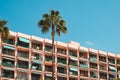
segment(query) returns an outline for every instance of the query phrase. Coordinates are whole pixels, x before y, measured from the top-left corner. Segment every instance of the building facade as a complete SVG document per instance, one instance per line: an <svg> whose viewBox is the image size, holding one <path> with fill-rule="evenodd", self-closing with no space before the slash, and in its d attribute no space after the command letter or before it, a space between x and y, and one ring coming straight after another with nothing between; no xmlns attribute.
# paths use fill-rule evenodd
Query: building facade
<svg viewBox="0 0 120 80"><path fill-rule="evenodd" d="M0 39L0 80L52 80L52 41L48 39L44 39L34 36L30 36L22 33L10 31L10 35L9 39L6 43L2 43ZM89 48L82 47L79 43L71 41L72 42L65 43L57 41L55 41L55 54L54 52L55 58L55 80L113 80L116 78L120 78L120 55L102 51Z"/></svg>

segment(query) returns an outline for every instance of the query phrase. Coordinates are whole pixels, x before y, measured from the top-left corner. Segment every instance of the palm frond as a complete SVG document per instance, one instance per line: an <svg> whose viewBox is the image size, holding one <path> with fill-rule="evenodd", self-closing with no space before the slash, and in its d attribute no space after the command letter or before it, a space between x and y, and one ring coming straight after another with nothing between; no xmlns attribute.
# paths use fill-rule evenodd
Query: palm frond
<svg viewBox="0 0 120 80"><path fill-rule="evenodd" d="M42 34L43 33L45 33L49 32L49 26L43 26L41 29Z"/></svg>
<svg viewBox="0 0 120 80"><path fill-rule="evenodd" d="M67 27L63 26L62 26L60 30L61 30L62 33L66 34L67 32Z"/></svg>

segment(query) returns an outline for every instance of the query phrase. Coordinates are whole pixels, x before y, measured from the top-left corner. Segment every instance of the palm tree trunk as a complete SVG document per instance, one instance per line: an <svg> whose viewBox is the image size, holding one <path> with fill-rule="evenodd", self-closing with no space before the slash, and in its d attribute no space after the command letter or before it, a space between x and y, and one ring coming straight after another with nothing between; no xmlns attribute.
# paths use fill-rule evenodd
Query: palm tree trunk
<svg viewBox="0 0 120 80"><path fill-rule="evenodd" d="M54 59L55 61L54 56L54 50L55 52L54 48L55 50L54 45L54 33L55 35L54 30L54 25L52 25L52 34L51 32L52 38L52 80L55 80L54 73L55 72L54 69Z"/></svg>

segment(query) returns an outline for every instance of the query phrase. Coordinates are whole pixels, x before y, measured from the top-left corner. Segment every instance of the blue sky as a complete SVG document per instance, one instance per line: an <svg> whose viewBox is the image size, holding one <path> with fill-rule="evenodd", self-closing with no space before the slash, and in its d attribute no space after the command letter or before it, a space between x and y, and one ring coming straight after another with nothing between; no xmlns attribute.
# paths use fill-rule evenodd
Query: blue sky
<svg viewBox="0 0 120 80"><path fill-rule="evenodd" d="M69 32L65 35L61 35L61 37L56 36L56 38L54 39L64 42L68 42L72 40L80 43L81 45L89 48L89 47L100 50L116 53L120 53L120 8L120 0L0 0L0 18L1 18L8 21L9 22L8 25L11 31L20 32L25 33L31 35L35 35L44 38L52 39L49 33L44 35L40 32L40 30L37 26L38 21L42 18L42 14L47 13L52 9L60 11L60 15L63 16L63 19L66 20L68 31Z"/></svg>

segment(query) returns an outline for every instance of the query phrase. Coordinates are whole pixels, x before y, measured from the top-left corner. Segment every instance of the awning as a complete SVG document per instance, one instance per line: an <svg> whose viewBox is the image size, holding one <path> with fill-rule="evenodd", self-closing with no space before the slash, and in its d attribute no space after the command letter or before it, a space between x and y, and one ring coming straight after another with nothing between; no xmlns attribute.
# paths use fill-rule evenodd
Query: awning
<svg viewBox="0 0 120 80"><path fill-rule="evenodd" d="M11 46L4 45L3 47L8 49L15 50L15 48Z"/></svg>
<svg viewBox="0 0 120 80"><path fill-rule="evenodd" d="M52 77L52 74L46 74L46 76Z"/></svg>
<svg viewBox="0 0 120 80"><path fill-rule="evenodd" d="M74 67L70 67L70 70L74 71L78 71L78 69Z"/></svg>
<svg viewBox="0 0 120 80"><path fill-rule="evenodd" d="M31 50L35 53L43 54L43 52L39 50L33 50L35 49Z"/></svg>
<svg viewBox="0 0 120 80"><path fill-rule="evenodd" d="M6 59L14 61L14 59L13 58L3 57L3 59Z"/></svg>
<svg viewBox="0 0 120 80"><path fill-rule="evenodd" d="M33 63L43 64L42 63L41 61L33 60Z"/></svg>
<svg viewBox="0 0 120 80"><path fill-rule="evenodd" d="M75 57L70 57L71 60L77 61L78 59Z"/></svg>
<svg viewBox="0 0 120 80"><path fill-rule="evenodd" d="M30 43L30 40L27 39L22 37L19 37L19 40L26 43Z"/></svg>
<svg viewBox="0 0 120 80"><path fill-rule="evenodd" d="M108 67L112 70L117 71L117 69L115 67L111 66Z"/></svg>
<svg viewBox="0 0 120 80"><path fill-rule="evenodd" d="M120 78L120 74L118 74L118 78Z"/></svg>

